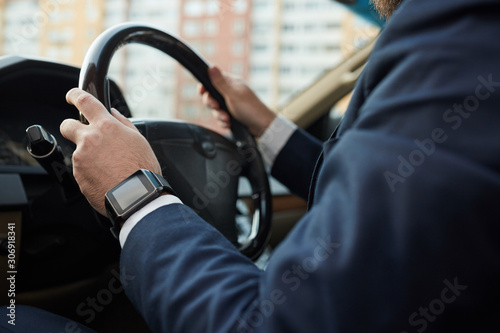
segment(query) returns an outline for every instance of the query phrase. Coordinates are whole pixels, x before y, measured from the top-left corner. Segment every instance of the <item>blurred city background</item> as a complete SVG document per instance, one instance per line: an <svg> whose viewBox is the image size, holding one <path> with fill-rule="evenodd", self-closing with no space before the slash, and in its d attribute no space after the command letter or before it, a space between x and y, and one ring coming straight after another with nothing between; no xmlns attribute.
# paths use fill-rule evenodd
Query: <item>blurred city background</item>
<svg viewBox="0 0 500 333"><path fill-rule="evenodd" d="M329 0L47 0L0 0L0 55L38 56L80 67L86 52L93 40L105 29L118 23L130 21L147 23L179 37L196 50L210 63L243 77L267 105L277 110L291 97L375 37L378 29L347 11L339 3ZM122 89L134 116L167 119L177 118L212 127L210 113L202 107L196 81L173 60L159 51L140 45L127 45L115 53L110 70L110 76Z"/></svg>

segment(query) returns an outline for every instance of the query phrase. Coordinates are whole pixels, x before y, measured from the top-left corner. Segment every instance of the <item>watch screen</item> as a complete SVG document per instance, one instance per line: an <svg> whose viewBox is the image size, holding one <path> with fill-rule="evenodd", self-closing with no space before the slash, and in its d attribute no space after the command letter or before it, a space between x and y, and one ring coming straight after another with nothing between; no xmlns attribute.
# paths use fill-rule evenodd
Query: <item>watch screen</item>
<svg viewBox="0 0 500 333"><path fill-rule="evenodd" d="M113 195L117 203L120 207L122 211L127 209L128 207L148 193L148 191L141 181L139 177L134 177L129 180L113 191Z"/></svg>

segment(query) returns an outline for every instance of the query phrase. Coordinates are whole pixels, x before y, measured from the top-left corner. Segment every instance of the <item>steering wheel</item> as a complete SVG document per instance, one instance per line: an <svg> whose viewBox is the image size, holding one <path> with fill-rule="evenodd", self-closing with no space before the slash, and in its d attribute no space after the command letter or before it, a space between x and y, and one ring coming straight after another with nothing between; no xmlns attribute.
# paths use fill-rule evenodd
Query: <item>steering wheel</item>
<svg viewBox="0 0 500 333"><path fill-rule="evenodd" d="M134 121L135 125L151 145L160 163L164 175L181 200L217 229L238 248L240 252L252 259L256 259L262 252L270 236L272 211L269 184L263 161L254 139L245 126L231 118L232 140L200 126L179 122L157 121ZM181 41L167 33L150 26L132 23L123 23L110 28L101 34L93 43L86 54L80 74L79 87L95 96L109 111L111 107L109 88L108 69L113 55L120 47L130 43L137 43L147 45L162 51L176 60L194 75L223 109L227 111L227 107L223 97L215 88L209 79L207 62ZM236 221L238 193L238 185L240 177L247 178L251 186L254 212L249 232L238 235ZM80 121L87 121L80 113Z"/></svg>

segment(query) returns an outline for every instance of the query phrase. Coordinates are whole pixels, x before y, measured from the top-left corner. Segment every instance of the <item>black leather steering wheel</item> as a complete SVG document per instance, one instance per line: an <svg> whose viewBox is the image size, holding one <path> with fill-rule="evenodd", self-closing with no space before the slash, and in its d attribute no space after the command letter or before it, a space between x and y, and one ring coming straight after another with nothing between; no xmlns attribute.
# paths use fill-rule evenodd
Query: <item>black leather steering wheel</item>
<svg viewBox="0 0 500 333"><path fill-rule="evenodd" d="M231 125L233 141L202 127L185 123L162 121L138 121L134 123L151 145L160 163L164 175L183 202L195 210L198 214L215 227L239 249L241 253L253 259L257 258L263 250L270 236L272 207L268 179L262 159L254 138L242 124L232 118ZM123 23L110 28L101 34L93 43L87 53L80 74L79 87L91 93L110 111L111 105L107 73L113 55L118 48L130 43L138 43L153 47L171 56L192 73L195 77L218 102L222 109L228 110L223 97L210 82L207 63L183 42L167 33L150 26L132 23ZM240 177L248 178L251 186L254 212L249 234L242 237L238 235L235 221L238 196L238 182ZM86 122L85 118L80 114L80 121Z"/></svg>

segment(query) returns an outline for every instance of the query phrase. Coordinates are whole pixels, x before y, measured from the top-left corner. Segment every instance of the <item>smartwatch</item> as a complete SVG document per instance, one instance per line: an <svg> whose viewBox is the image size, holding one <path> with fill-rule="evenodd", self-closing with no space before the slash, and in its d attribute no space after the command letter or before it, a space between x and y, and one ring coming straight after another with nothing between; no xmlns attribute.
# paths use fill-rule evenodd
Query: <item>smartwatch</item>
<svg viewBox="0 0 500 333"><path fill-rule="evenodd" d="M118 239L119 233L121 228L121 224L127 220L132 215L150 202L157 198L163 193L175 194L167 181L161 176L148 170L140 169L106 193L105 198L105 208L112 225L110 229L114 237Z"/></svg>

